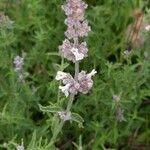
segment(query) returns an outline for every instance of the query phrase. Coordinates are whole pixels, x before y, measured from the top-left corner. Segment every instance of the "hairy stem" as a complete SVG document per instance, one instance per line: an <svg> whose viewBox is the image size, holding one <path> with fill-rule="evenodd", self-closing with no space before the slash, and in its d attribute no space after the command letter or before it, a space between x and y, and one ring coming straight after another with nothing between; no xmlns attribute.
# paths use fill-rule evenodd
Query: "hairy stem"
<svg viewBox="0 0 150 150"><path fill-rule="evenodd" d="M64 58L62 56L61 63L61 69L60 67L61 70L59 71L63 71L64 70L63 65L64 67ZM58 89L57 99L57 103L60 103L60 89ZM59 83L59 87L61 84L61 80Z"/></svg>
<svg viewBox="0 0 150 150"><path fill-rule="evenodd" d="M50 145L54 144L55 140L56 140L58 135L61 131L65 122L66 121L61 120L59 124L57 125L55 126L57 126L57 130L55 131L54 132L52 139L51 137ZM71 110L73 103L75 94L71 94L70 97L70 99L69 100L66 108L66 112L69 112ZM75 73L74 78L76 81L79 73L79 62L77 62L79 61L75 62ZM74 45L75 47L78 43L78 38L75 38L74 41ZM59 100L60 94L58 91L58 102Z"/></svg>

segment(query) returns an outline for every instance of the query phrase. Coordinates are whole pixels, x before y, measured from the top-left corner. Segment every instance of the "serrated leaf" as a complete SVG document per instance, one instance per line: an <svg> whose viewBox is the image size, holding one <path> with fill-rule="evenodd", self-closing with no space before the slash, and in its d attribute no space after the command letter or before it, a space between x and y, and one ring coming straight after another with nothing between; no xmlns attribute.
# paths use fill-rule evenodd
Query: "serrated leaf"
<svg viewBox="0 0 150 150"><path fill-rule="evenodd" d="M31 141L28 147L27 146L27 150L34 149L34 146L35 148L37 138L36 137L36 130L34 130Z"/></svg>
<svg viewBox="0 0 150 150"><path fill-rule="evenodd" d="M80 115L76 113L72 113L71 117L71 121L72 120L78 123L79 127L83 128L83 124L84 120L83 119Z"/></svg>
<svg viewBox="0 0 150 150"><path fill-rule="evenodd" d="M61 65L54 63L52 65L53 67L56 71L61 70Z"/></svg>
<svg viewBox="0 0 150 150"><path fill-rule="evenodd" d="M60 107L49 105L51 106L45 106L45 107L39 104L39 107L41 111L47 113L45 112L50 113L55 113L62 110L61 109Z"/></svg>
<svg viewBox="0 0 150 150"><path fill-rule="evenodd" d="M60 54L55 52L50 52L45 55L52 56L60 56Z"/></svg>
<svg viewBox="0 0 150 150"><path fill-rule="evenodd" d="M52 119L51 129L53 135L56 129L57 130L59 122L59 117L58 119L57 115L54 115L54 116Z"/></svg>
<svg viewBox="0 0 150 150"><path fill-rule="evenodd" d="M62 70L66 69L69 65L69 63L64 63L61 68Z"/></svg>

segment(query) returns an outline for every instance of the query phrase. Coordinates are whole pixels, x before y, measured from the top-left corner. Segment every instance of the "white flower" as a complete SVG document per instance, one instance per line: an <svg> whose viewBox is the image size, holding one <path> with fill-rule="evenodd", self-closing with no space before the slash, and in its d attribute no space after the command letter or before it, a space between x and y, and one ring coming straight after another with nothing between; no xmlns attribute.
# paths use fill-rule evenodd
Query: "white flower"
<svg viewBox="0 0 150 150"><path fill-rule="evenodd" d="M25 83L24 78L25 78L24 74L20 73L18 75L18 80L23 83L24 81Z"/></svg>
<svg viewBox="0 0 150 150"><path fill-rule="evenodd" d="M70 120L71 118L71 112L61 111L59 112L58 113L58 114L61 120L62 119L64 121Z"/></svg>
<svg viewBox="0 0 150 150"><path fill-rule="evenodd" d="M24 59L24 57L16 56L14 59L13 64L14 62L15 67L14 71L16 72L18 77L18 81L23 83L26 81L24 80L27 75L27 73L23 71Z"/></svg>
<svg viewBox="0 0 150 150"><path fill-rule="evenodd" d="M84 58L84 54L78 52L80 51L76 48L72 48L71 51L74 55L75 56L75 60L78 61L83 59Z"/></svg>
<svg viewBox="0 0 150 150"><path fill-rule="evenodd" d="M66 84L65 86L59 86L59 88L65 95L67 98L69 95L69 90L70 84Z"/></svg>
<svg viewBox="0 0 150 150"><path fill-rule="evenodd" d="M67 75L67 73L60 71L58 71L56 77L55 78L56 80L60 80L64 79Z"/></svg>
<svg viewBox="0 0 150 150"><path fill-rule="evenodd" d="M91 72L91 73L88 74L89 78L90 77L94 76L97 72L94 68Z"/></svg>
<svg viewBox="0 0 150 150"><path fill-rule="evenodd" d="M124 110L120 108L118 108L116 114L117 121L122 122L122 121L126 121L124 117Z"/></svg>
<svg viewBox="0 0 150 150"><path fill-rule="evenodd" d="M21 70L22 70L22 68L24 64L24 58L20 57L21 56L16 56L14 59L13 64L14 62L15 68L16 73L17 72Z"/></svg>
<svg viewBox="0 0 150 150"><path fill-rule="evenodd" d="M78 83L80 84L79 91L80 92L84 94L87 94L89 92L93 85L93 80L90 78L93 76L97 73L94 68L91 72L92 73L86 74L86 72L85 71L81 71L78 75Z"/></svg>
<svg viewBox="0 0 150 150"><path fill-rule="evenodd" d="M128 50L126 50L123 52L124 56L124 57L128 57L129 56L131 52Z"/></svg>
<svg viewBox="0 0 150 150"><path fill-rule="evenodd" d="M116 95L113 95L113 99L115 102L119 102L120 100L120 96Z"/></svg>
<svg viewBox="0 0 150 150"><path fill-rule="evenodd" d="M57 80L61 80L63 85L65 86L59 86L59 88L65 95L67 98L69 95L70 94L77 94L78 90L80 86L78 82L74 80L74 78L68 73L63 72L59 71L58 71L56 76L55 79Z"/></svg>
<svg viewBox="0 0 150 150"><path fill-rule="evenodd" d="M23 146L17 146L17 148L16 146L17 150L25 150Z"/></svg>
<svg viewBox="0 0 150 150"><path fill-rule="evenodd" d="M145 28L146 31L150 31L150 25L147 25Z"/></svg>

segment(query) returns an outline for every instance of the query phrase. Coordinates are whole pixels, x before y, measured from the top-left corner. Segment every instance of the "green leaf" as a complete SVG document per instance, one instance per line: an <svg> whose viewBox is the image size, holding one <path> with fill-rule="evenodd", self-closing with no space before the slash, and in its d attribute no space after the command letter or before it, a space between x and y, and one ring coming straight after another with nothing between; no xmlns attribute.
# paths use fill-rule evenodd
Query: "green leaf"
<svg viewBox="0 0 150 150"><path fill-rule="evenodd" d="M72 113L71 117L71 121L72 120L78 123L79 127L82 128L83 128L83 124L84 120L83 119L80 115L76 113Z"/></svg>
<svg viewBox="0 0 150 150"><path fill-rule="evenodd" d="M62 110L60 109L62 108L55 106L51 106L53 105L47 106L45 107L39 104L39 107L42 112L47 113L55 113Z"/></svg>
<svg viewBox="0 0 150 150"><path fill-rule="evenodd" d="M33 148L35 147L37 138L36 137L36 130L34 130L30 144L28 146L27 150L35 149Z"/></svg>

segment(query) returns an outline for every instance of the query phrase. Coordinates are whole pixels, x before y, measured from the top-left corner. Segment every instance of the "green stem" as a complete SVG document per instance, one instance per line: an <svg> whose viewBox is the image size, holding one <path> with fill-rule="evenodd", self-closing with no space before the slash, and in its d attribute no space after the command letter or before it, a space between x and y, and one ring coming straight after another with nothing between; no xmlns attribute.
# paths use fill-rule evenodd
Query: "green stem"
<svg viewBox="0 0 150 150"><path fill-rule="evenodd" d="M64 62L64 58L62 56L61 63L61 70L59 71L63 71L65 69L63 68ZM60 89L58 89L57 99L57 103L60 103ZM61 84L61 80L59 83L59 87Z"/></svg>
<svg viewBox="0 0 150 150"><path fill-rule="evenodd" d="M55 141L58 135L62 129L63 125L64 125L64 121L62 119L58 126L57 131L56 129L51 139L50 144L50 145L54 144Z"/></svg>
<svg viewBox="0 0 150 150"><path fill-rule="evenodd" d="M57 127L57 129L58 130L54 131L54 133L51 139L50 144L50 145L54 144L55 141L58 135L61 131L65 122L66 121L61 120ZM66 112L69 112L71 110L73 103L75 94L71 94L70 97L69 101L67 105ZM79 62L75 62L75 73L74 78L76 81L79 73ZM74 45L75 47L78 43L78 38L74 39ZM60 91L59 89L58 96L58 101L56 102L59 102L60 96ZM62 65L64 63L62 59Z"/></svg>

